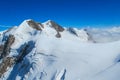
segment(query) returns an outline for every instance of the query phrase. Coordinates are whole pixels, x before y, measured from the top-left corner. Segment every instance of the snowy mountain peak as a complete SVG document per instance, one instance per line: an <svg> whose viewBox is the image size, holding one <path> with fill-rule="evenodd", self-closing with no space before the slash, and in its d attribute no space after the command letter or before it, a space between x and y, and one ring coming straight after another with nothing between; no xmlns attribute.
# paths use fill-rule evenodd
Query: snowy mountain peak
<svg viewBox="0 0 120 80"><path fill-rule="evenodd" d="M54 20L48 20L45 22L43 23L49 23Z"/></svg>
<svg viewBox="0 0 120 80"><path fill-rule="evenodd" d="M101 30L103 31L97 30L89 30L73 28L64 28L55 22L50 20L44 23L39 23L30 19L24 21L17 27L12 28L0 33L0 80L120 80L120 75L119 77L120 71L120 42L115 39L116 38L120 41L120 32L115 30ZM116 41L116 42L108 43L98 43L98 40L102 42L105 38L105 41L109 42L109 38L106 37L111 36L110 41L112 38L112 41ZM95 39L96 43L93 42ZM90 41L91 43L88 42Z"/></svg>
<svg viewBox="0 0 120 80"><path fill-rule="evenodd" d="M80 38L81 41L85 41L86 42L90 41L94 42L89 34L86 30L87 29L80 29L80 30L76 28L68 28L68 31L74 35Z"/></svg>
<svg viewBox="0 0 120 80"><path fill-rule="evenodd" d="M63 32L64 30L64 28L55 22L51 20L49 20L44 23L44 24L48 25L48 26L53 28L58 32Z"/></svg>
<svg viewBox="0 0 120 80"><path fill-rule="evenodd" d="M40 28L44 27L40 24L42 23L38 23L31 19L30 19L23 21L23 22L20 26L22 25L23 27L25 25L37 30L43 30Z"/></svg>
<svg viewBox="0 0 120 80"><path fill-rule="evenodd" d="M47 32L50 34L51 33L54 33L55 37L60 38L62 37L61 32L63 32L65 29L61 26L55 22L51 20L49 20L45 22L44 21L43 25L45 29L47 29L46 33ZM50 33L48 31L50 30Z"/></svg>

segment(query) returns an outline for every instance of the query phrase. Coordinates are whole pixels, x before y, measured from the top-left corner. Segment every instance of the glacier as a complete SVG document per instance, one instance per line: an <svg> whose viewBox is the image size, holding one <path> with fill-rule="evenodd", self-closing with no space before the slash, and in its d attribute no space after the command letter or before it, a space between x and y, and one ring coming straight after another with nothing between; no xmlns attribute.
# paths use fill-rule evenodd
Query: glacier
<svg viewBox="0 0 120 80"><path fill-rule="evenodd" d="M0 80L120 80L120 75L119 77L120 71L120 28L103 29L87 29L67 28L63 27L51 20L49 20L43 23L41 23L31 20L33 19L29 19L24 21L18 26L13 27L10 29L0 32Z"/></svg>

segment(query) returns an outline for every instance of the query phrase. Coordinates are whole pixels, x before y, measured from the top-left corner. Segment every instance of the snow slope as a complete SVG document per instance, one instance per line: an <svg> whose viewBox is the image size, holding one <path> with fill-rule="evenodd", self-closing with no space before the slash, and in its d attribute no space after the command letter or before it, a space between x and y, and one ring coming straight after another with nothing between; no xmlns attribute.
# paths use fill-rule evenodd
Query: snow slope
<svg viewBox="0 0 120 80"><path fill-rule="evenodd" d="M26 50L24 54L23 59L20 59L21 61L14 63L10 68L9 66L7 70L0 78L2 80L120 80L120 75L119 77L120 71L120 41L117 41L109 42L109 39L107 43L106 44L107 39L106 41L102 40L100 44L98 40L94 38L96 37L93 38L93 32L91 29L91 33L87 29L87 31L83 29L79 30L75 28L69 29L67 28L63 30L65 31L60 32L56 30L56 26L59 27L57 24L53 26L50 20L37 27L41 28L38 30L35 28L31 27L27 22L32 20L25 20L24 22L10 32L5 33L1 39L1 44L4 44L6 40L4 40L4 37L9 37L10 34L14 35L15 39L14 43L9 47L11 47L10 54L6 56L9 57L15 57L21 55L21 52L22 48ZM60 37L55 37L58 32L62 36ZM29 45L28 49L23 46L25 45L27 44ZM2 60L1 58L1 62L2 64Z"/></svg>

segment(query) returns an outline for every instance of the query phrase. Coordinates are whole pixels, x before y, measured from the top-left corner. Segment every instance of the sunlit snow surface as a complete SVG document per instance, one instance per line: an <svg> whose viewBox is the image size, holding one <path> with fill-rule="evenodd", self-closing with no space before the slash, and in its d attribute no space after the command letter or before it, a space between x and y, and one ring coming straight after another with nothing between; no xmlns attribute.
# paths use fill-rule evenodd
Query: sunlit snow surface
<svg viewBox="0 0 120 80"><path fill-rule="evenodd" d="M31 51L24 59L22 62L17 64L12 67L2 76L1 80L120 80L120 62L119 64L120 58L120 29L118 28L104 29L106 30L91 29L87 30L88 34L92 38L88 39L88 35L85 34L87 33L82 30L84 29L78 30L75 29L80 36L77 36L71 33L67 28L62 32L61 33L62 37L61 38L57 38L55 37L56 31L55 30L44 23L43 22L44 28L43 27L41 31L36 30L28 26L28 25L25 20L18 28L12 28L14 29L5 35L12 34L15 36L15 41L11 47L13 51L10 54L11 56L20 54L15 51L20 47L20 46L27 42L31 41L35 43L34 47ZM3 36L1 35L0 41L1 40L2 41Z"/></svg>

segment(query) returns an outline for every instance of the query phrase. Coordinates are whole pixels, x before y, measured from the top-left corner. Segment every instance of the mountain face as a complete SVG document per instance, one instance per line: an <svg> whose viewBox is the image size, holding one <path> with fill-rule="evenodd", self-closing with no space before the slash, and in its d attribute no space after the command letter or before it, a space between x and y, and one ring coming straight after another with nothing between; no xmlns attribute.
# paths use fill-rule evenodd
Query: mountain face
<svg viewBox="0 0 120 80"><path fill-rule="evenodd" d="M30 19L23 21L17 28L16 26L12 28L2 32L0 32L0 80L120 80L120 62L120 38L119 33L120 35L120 29L118 28L100 30L98 29L86 29L68 28L64 28L55 22L51 20L49 20L43 23L39 23Z"/></svg>

